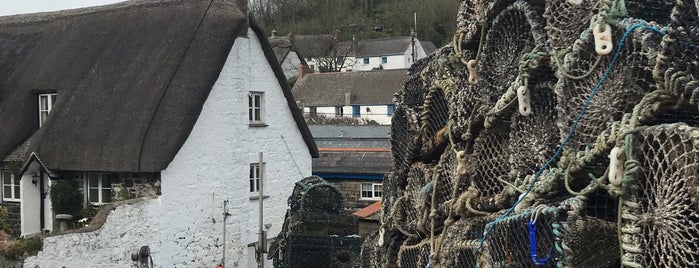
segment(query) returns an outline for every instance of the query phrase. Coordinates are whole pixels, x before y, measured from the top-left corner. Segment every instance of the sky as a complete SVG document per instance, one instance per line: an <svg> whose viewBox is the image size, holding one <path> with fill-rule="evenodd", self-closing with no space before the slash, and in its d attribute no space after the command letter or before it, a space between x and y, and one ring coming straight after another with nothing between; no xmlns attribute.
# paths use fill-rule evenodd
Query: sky
<svg viewBox="0 0 699 268"><path fill-rule="evenodd" d="M78 8L82 7L95 6L121 2L125 0L0 0L0 16L19 14L30 13L43 12Z"/></svg>

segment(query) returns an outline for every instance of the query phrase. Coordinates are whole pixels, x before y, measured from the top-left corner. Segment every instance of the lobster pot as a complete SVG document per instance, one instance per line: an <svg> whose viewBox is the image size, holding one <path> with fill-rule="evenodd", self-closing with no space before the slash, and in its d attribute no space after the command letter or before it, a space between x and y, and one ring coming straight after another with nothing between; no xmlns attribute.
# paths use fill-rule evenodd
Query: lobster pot
<svg viewBox="0 0 699 268"><path fill-rule="evenodd" d="M419 149L418 145L419 137L418 115L413 110L402 105L397 107L392 118L392 124L390 136L391 148L393 160L393 172L400 176L406 174L411 163L414 161L418 154Z"/></svg>
<svg viewBox="0 0 699 268"><path fill-rule="evenodd" d="M482 48L482 55L478 62L478 72L480 79L473 96L481 102L482 107L492 108L499 97L506 92L508 88L514 84L519 71L519 63L523 56L531 52L536 45L543 44L545 40L541 29L543 20L537 14L530 10L530 6L524 2L518 1L508 7L497 15L488 29Z"/></svg>
<svg viewBox="0 0 699 268"><path fill-rule="evenodd" d="M431 195L429 184L432 180L433 174L434 164L427 164L419 162L412 165L408 174L407 180L408 180L405 192L406 197L410 200L413 207L407 209L413 210L416 218L415 222L409 222L405 224L415 224L421 232L427 234L430 229L430 220L429 216L431 204Z"/></svg>
<svg viewBox="0 0 699 268"><path fill-rule="evenodd" d="M289 200L291 210L301 210L309 212L317 212L340 213L344 211L344 197L340 191L333 185L318 176L311 176L296 183L292 195Z"/></svg>
<svg viewBox="0 0 699 268"><path fill-rule="evenodd" d="M590 21L598 12L600 1L589 2L583 1L579 4L574 4L575 1L563 0L546 0L545 6L545 10L543 15L546 21L546 26L545 28L548 40L552 49L557 52L570 49L583 31L589 27Z"/></svg>
<svg viewBox="0 0 699 268"><path fill-rule="evenodd" d="M657 57L657 64L654 71L655 79L661 81L660 87L684 98L691 98L689 102L696 107L699 106L699 99L697 83L699 83L699 44L699 33L695 30L686 30L689 29L696 29L699 18L699 1L683 0L681 1L671 1L676 3L673 9L672 21L669 24L666 38L663 38L660 51L660 56Z"/></svg>
<svg viewBox="0 0 699 268"><path fill-rule="evenodd" d="M625 0L624 3L629 17L640 19L651 22L656 22L661 25L667 25L670 21L671 12L676 2L675 0Z"/></svg>
<svg viewBox="0 0 699 268"><path fill-rule="evenodd" d="M357 267L360 261L359 258L362 241L361 237L357 236L290 236L284 249L285 262L280 267L290 268L323 267L341 267L352 268Z"/></svg>
<svg viewBox="0 0 699 268"><path fill-rule="evenodd" d="M402 196L406 185L406 181L405 178L396 176L394 172L390 172L385 175L383 180L381 209L382 211L381 215L382 219L382 222L388 222L393 212L393 205L398 198Z"/></svg>
<svg viewBox="0 0 699 268"><path fill-rule="evenodd" d="M567 147L573 150L583 151L594 143L599 135L608 127L610 123L621 119L624 113L629 113L645 94L653 90L655 86L651 71L654 65L653 56L657 54L656 48L661 38L656 33L641 29L636 29L627 38L615 65L587 107L585 115L581 118L573 135L567 143ZM581 76L574 79L561 76L554 89L558 96L559 114L557 119L560 129L561 137L565 137L576 120L588 97L603 76L611 59L609 56L602 57L600 63L595 65L598 58L594 48L594 40L591 30L586 30L575 44L571 53L562 60L562 65L559 71L574 76ZM618 41L627 27L636 22L635 20L625 20L612 26L613 40ZM588 76L582 77L589 72ZM616 43L614 49L618 48Z"/></svg>
<svg viewBox="0 0 699 268"><path fill-rule="evenodd" d="M448 135L446 127L449 115L449 105L445 94L446 89L436 86L431 87L426 96L423 104L423 108L421 120L420 136L422 141L422 156L429 156L441 151L447 143Z"/></svg>
<svg viewBox="0 0 699 268"><path fill-rule="evenodd" d="M624 247L622 260L624 264L633 263L642 267L694 267L699 266L699 197L699 141L699 129L682 123L640 127L631 144L633 157L639 162L639 167L622 187L629 193L621 196L622 212L621 240Z"/></svg>
<svg viewBox="0 0 699 268"><path fill-rule="evenodd" d="M336 214L300 211L295 211L289 216L288 233L294 235L316 236L329 235L338 235L342 236L356 234L358 231L358 223L355 216L347 214Z"/></svg>
<svg viewBox="0 0 699 268"><path fill-rule="evenodd" d="M483 258L483 263L491 267L506 267L516 265L522 267L537 267L531 260L530 253L530 241L528 225L531 216L531 209L527 211L507 217L502 221L493 225L492 230L486 238L483 246L488 253ZM557 219L559 210L555 207L547 207L538 216L535 225L537 226L536 239L537 256L541 259L545 258L550 252L552 258L545 267L555 267L555 261L552 259L560 257L560 254L554 250L549 250L554 248L555 237L552 224L557 223Z"/></svg>
<svg viewBox="0 0 699 268"><path fill-rule="evenodd" d="M469 161L467 166L471 184L479 191L481 196L493 196L500 193L503 189L505 185L496 178L507 178L510 171L509 158L510 157L509 134L510 128L507 126L500 127L484 130L478 138L474 141L473 150L473 154L468 156Z"/></svg>
<svg viewBox="0 0 699 268"><path fill-rule="evenodd" d="M485 224L495 219L496 215L463 218L445 227L444 231L437 240L438 244L438 250L432 259L431 266L438 267L476 267L478 263L483 251L476 252L476 249L479 244L478 240L483 234Z"/></svg>
<svg viewBox="0 0 699 268"><path fill-rule="evenodd" d="M399 197L393 205L392 213L393 222L394 226L402 233L406 236L412 238L428 235L428 229L424 221L419 220L427 218L422 214L429 213L427 210L418 210L418 203L421 200L416 200L408 194Z"/></svg>
<svg viewBox="0 0 699 268"><path fill-rule="evenodd" d="M568 222L556 223L561 226L562 237L558 246L564 250L564 256L558 260L566 267L619 267L619 245L617 237L617 226L615 222L608 221L589 216L587 217L581 217L569 218Z"/></svg>
<svg viewBox="0 0 699 268"><path fill-rule="evenodd" d="M558 145L560 140L555 120L557 113L555 109L556 105L556 97L551 86L555 83L555 79L550 72L535 71L537 79L532 79L528 88L530 92L531 102L531 114L524 116L515 110L512 114L511 119L511 126L509 134L508 150L509 154L508 164L510 169L516 172L516 181L509 181L521 188L527 187L520 182L528 175L534 174L554 153Z"/></svg>
<svg viewBox="0 0 699 268"><path fill-rule="evenodd" d="M414 245L406 245L407 243L401 246L398 252L398 267L403 268L424 268L429 262L430 254L431 250L430 241L431 240L427 239L419 243Z"/></svg>

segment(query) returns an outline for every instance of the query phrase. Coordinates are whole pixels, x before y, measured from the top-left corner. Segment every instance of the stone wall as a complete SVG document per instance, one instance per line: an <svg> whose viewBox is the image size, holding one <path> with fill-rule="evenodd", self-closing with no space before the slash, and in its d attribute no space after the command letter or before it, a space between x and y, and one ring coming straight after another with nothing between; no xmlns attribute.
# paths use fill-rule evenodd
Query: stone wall
<svg viewBox="0 0 699 268"><path fill-rule="evenodd" d="M345 197L345 206L347 209L354 210L362 208L370 205L376 202L378 200L371 200L361 199L361 183L363 182L380 183L380 181L368 180L352 180L344 179L340 180L332 179L327 179L327 181L331 183L337 187L342 193Z"/></svg>
<svg viewBox="0 0 699 268"><path fill-rule="evenodd" d="M3 207L7 209L6 221L12 228L12 234L15 236L19 236L21 233L21 220L20 203L4 202L5 203L0 203L0 207Z"/></svg>

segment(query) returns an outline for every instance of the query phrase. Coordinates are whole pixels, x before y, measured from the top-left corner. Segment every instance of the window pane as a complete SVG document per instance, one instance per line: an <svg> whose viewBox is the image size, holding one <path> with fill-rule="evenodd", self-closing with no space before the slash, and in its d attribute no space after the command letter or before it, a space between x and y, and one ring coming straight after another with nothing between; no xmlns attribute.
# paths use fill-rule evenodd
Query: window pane
<svg viewBox="0 0 699 268"><path fill-rule="evenodd" d="M88 175L88 187L98 187L99 183L98 185L99 175L97 174L92 173Z"/></svg>
<svg viewBox="0 0 699 268"><path fill-rule="evenodd" d="M104 203L110 202L111 200L111 189L102 189L102 200L100 200Z"/></svg>
<svg viewBox="0 0 699 268"><path fill-rule="evenodd" d="M102 181L102 188L112 189L111 188L112 180L111 176L107 175L104 175Z"/></svg>
<svg viewBox="0 0 699 268"><path fill-rule="evenodd" d="M254 120L255 121L259 121L260 119L260 111L259 109L255 109L254 112L255 112L254 117L253 121Z"/></svg>
<svg viewBox="0 0 699 268"><path fill-rule="evenodd" d="M15 187L14 185L14 193L15 191L14 197L15 199L19 199L20 197L20 187L18 183Z"/></svg>
<svg viewBox="0 0 699 268"><path fill-rule="evenodd" d="M253 107L253 98L252 94L249 94L249 107Z"/></svg>
<svg viewBox="0 0 699 268"><path fill-rule="evenodd" d="M372 185L370 184L362 183L361 186L362 191L371 191L372 189Z"/></svg>
<svg viewBox="0 0 699 268"><path fill-rule="evenodd" d="M11 176L9 172L2 172L3 182L3 184L7 184L7 185L11 184Z"/></svg>
<svg viewBox="0 0 699 268"><path fill-rule="evenodd" d="M382 197L382 185L374 185L374 197L378 198Z"/></svg>
<svg viewBox="0 0 699 268"><path fill-rule="evenodd" d="M250 192L255 192L255 190L254 179L250 179L249 182L249 186Z"/></svg>
<svg viewBox="0 0 699 268"><path fill-rule="evenodd" d="M255 187L256 191L259 191L259 178L255 179Z"/></svg>
<svg viewBox="0 0 699 268"><path fill-rule="evenodd" d="M6 185L4 186L3 187L3 196L6 198L12 198L12 190L11 186Z"/></svg>
<svg viewBox="0 0 699 268"><path fill-rule="evenodd" d="M43 111L47 111L48 109L48 99L46 95L40 95L39 99L40 101L39 109Z"/></svg>
<svg viewBox="0 0 699 268"><path fill-rule="evenodd" d="M254 102L255 107L261 107L261 95L254 95L254 96L255 104Z"/></svg>
<svg viewBox="0 0 699 268"><path fill-rule="evenodd" d="M89 201L95 203L99 202L99 193L98 189L89 189L88 193Z"/></svg>
<svg viewBox="0 0 699 268"><path fill-rule="evenodd" d="M51 106L52 106L56 103L57 95L58 94L52 94L51 97Z"/></svg>
<svg viewBox="0 0 699 268"><path fill-rule="evenodd" d="M253 108L250 108L249 111L249 121L253 121Z"/></svg>

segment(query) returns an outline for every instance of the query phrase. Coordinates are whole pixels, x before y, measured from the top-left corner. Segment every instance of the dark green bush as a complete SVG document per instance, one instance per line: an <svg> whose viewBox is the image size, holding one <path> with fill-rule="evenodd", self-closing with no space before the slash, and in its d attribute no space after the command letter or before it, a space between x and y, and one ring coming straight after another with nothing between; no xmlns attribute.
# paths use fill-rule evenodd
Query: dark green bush
<svg viewBox="0 0 699 268"><path fill-rule="evenodd" d="M79 190L78 185L76 180L71 178L57 181L50 189L50 196L54 212L58 214L69 214L75 216L79 216L83 207L83 196Z"/></svg>

